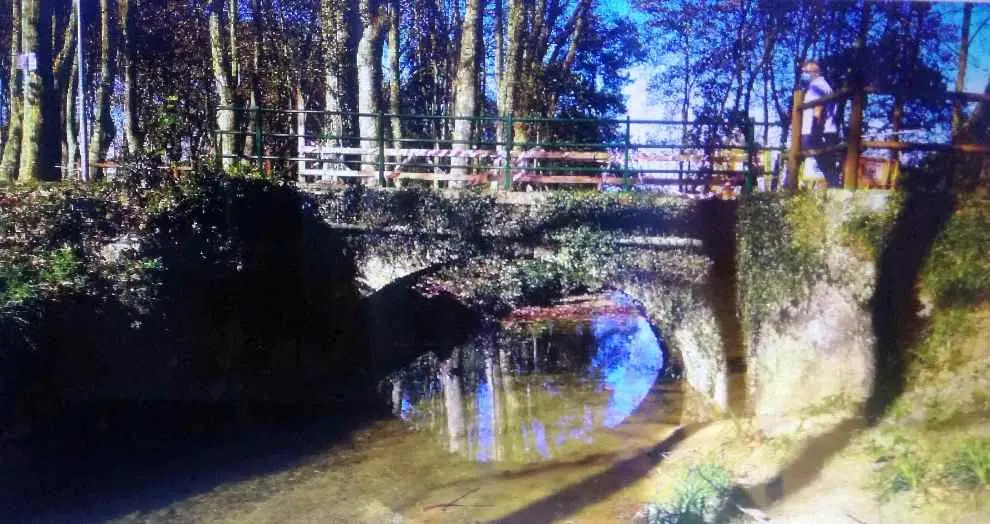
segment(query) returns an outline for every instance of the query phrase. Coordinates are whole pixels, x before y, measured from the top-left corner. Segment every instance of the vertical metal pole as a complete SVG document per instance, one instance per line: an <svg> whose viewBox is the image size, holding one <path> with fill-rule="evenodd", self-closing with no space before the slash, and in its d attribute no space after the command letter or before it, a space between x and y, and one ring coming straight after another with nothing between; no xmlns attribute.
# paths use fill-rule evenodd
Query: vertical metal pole
<svg viewBox="0 0 990 524"><path fill-rule="evenodd" d="M787 175L785 188L792 190L798 188L798 172L801 161L801 153L800 151L801 143L802 115L803 111L799 108L803 104L804 96L804 91L800 89L794 91L791 115L790 146L788 152Z"/></svg>
<svg viewBox="0 0 990 524"><path fill-rule="evenodd" d="M629 115L626 116L625 143L624 161L623 178L623 190L629 190L630 186L630 173L629 169L630 159L631 131L631 120Z"/></svg>
<svg viewBox="0 0 990 524"><path fill-rule="evenodd" d="M377 131L378 151L377 167L378 169L378 177L379 185L383 187L386 186L386 181L384 173L385 163L384 140L384 115L380 110L377 117L378 119Z"/></svg>
<svg viewBox="0 0 990 524"><path fill-rule="evenodd" d="M504 134L505 150L505 162L503 168L504 173L503 178L503 187L505 191L510 191L512 182L511 164L512 152L514 145L513 115L509 113L506 117L504 126L505 130Z"/></svg>
<svg viewBox="0 0 990 524"><path fill-rule="evenodd" d="M82 13L81 8L81 0L75 0L75 5L77 17L77 46L78 78L78 125L80 153L80 176L83 181L89 181L90 179L88 144L88 135L86 121L86 102L84 86L86 76L83 49L84 42Z"/></svg>
<svg viewBox="0 0 990 524"><path fill-rule="evenodd" d="M262 111L261 111L260 105L254 108L255 131L254 142L254 151L257 167L261 170L263 163L262 157L264 150L262 140L263 140L262 119Z"/></svg>

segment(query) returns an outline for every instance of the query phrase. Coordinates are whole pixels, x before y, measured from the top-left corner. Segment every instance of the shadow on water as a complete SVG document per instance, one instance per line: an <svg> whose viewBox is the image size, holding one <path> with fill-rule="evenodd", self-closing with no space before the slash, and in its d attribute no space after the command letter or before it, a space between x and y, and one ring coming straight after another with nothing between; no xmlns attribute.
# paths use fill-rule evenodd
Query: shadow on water
<svg viewBox="0 0 990 524"><path fill-rule="evenodd" d="M333 417L322 414L253 409L248 422L239 413L241 406L122 405L92 407L90 413L75 412L76 417L103 417L105 422L97 428L80 429L77 424L55 429L56 435L38 435L39 441L15 450L6 449L1 484L4 492L0 500L0 510L6 522L96 522L110 520L137 512L150 512L221 486L300 465L335 444L347 444L351 432L372 421L375 413L336 410ZM101 415L109 410L111 417Z"/></svg>
<svg viewBox="0 0 990 524"><path fill-rule="evenodd" d="M878 260L875 290L871 302L872 321L875 338L874 361L874 381L861 416L845 420L827 432L805 444L797 459L786 466L776 477L765 483L747 488L746 493L738 492L739 498L750 504L766 506L800 490L812 482L829 459L848 445L858 430L875 424L904 391L909 354L908 350L917 340L923 328L923 321L918 317L919 305L917 285L922 266L936 239L945 227L955 208L955 199L949 194L914 191L908 194Z"/></svg>
<svg viewBox="0 0 990 524"><path fill-rule="evenodd" d="M293 190L238 179L206 182L201 193L154 219L136 247L142 260L159 260L146 301L111 282L99 282L79 294L43 304L33 334L34 346L28 350L1 344L5 364L16 358L17 402L24 435L0 440L0 512L5 520L96 521L157 509L223 484L290 467L335 443L347 441L351 431L388 412L377 404L370 362L366 351L367 327L354 277L355 268L342 239L315 214L315 205Z"/></svg>
<svg viewBox="0 0 990 524"><path fill-rule="evenodd" d="M615 463L606 470L557 491L551 495L500 518L496 522L510 523L517 522L544 522L565 518L578 512L582 509L601 501L646 476L661 462L666 455L685 439L703 427L703 424L690 424L676 429L672 434L650 449Z"/></svg>

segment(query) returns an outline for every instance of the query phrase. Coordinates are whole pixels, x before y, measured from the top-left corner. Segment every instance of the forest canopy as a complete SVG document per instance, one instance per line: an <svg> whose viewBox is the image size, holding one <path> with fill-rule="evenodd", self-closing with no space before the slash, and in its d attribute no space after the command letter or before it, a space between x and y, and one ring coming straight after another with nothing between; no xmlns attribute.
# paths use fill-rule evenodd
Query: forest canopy
<svg viewBox="0 0 990 524"><path fill-rule="evenodd" d="M409 120L357 117L355 113L574 118L611 118L627 113L624 91L632 66L649 63L652 98L675 118L729 122L741 115L786 124L801 61L818 59L833 85L840 86L867 61L870 83L890 89L922 90L918 98L891 97L869 107L876 118L900 111L907 127L960 126L972 115L945 102L944 92L963 89L967 68L968 50L986 29L990 6L917 2L862 2L747 0L652 1L648 0L82 0L83 82L90 161L96 163L141 155L165 162L205 162L215 151L231 158L256 151L253 134L258 123L250 110L259 107L327 111L320 130L329 137L388 135L392 141L427 132L443 140L468 141L485 132L502 137L502 121L489 130L465 120L425 123ZM23 182L76 178L79 165L77 17L73 0L10 0L0 19L0 77L0 178ZM576 131L569 139L606 142L616 129L603 126ZM516 143L525 143L538 129L516 122L513 127ZM278 126L291 131L294 125L285 115ZM787 133L774 133L783 146ZM769 127L760 141L772 141Z"/></svg>

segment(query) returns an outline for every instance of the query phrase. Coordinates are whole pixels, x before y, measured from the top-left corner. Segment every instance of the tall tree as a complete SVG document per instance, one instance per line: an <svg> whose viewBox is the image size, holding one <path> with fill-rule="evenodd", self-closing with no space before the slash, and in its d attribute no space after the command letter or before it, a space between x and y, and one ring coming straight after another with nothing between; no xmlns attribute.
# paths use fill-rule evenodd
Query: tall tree
<svg viewBox="0 0 990 524"><path fill-rule="evenodd" d="M973 8L973 4L968 2L963 6L963 13L959 51L955 81L955 92L961 92L965 90L965 82L966 70L968 66L969 42L970 38L969 34ZM953 134L957 133L962 123L962 104L960 100L954 102L952 118L952 130Z"/></svg>
<svg viewBox="0 0 990 524"><path fill-rule="evenodd" d="M55 57L53 67L55 89L60 101L60 124L59 129L65 132L61 138L61 163L63 176L74 173L76 154L76 141L71 132L76 117L74 100L75 95L72 91L73 80L72 76L76 61L76 26L77 14L74 4L69 10L69 16L62 29L62 44L59 51Z"/></svg>
<svg viewBox="0 0 990 524"><path fill-rule="evenodd" d="M327 130L332 137L342 137L350 130L345 118L340 112L353 111L356 107L356 98L355 87L357 82L354 40L357 9L356 0L321 0L320 17L324 59L324 105L328 121ZM339 146L342 142L339 138L335 138L331 141Z"/></svg>
<svg viewBox="0 0 990 524"><path fill-rule="evenodd" d="M113 32L112 11L110 7L110 0L100 0L100 36L99 79L96 89L95 98L94 118L89 159L91 164L105 160L114 130L113 121L111 117L111 97L114 81L114 69L115 59L114 55L116 47Z"/></svg>
<svg viewBox="0 0 990 524"><path fill-rule="evenodd" d="M76 99L78 76L78 60L73 56L68 59L71 61L69 75L64 87L64 97L65 101L64 112L64 132L63 173L69 175L76 172L76 159L79 155L78 146L78 111L76 103Z"/></svg>
<svg viewBox="0 0 990 524"><path fill-rule="evenodd" d="M461 32L461 43L454 86L453 123L453 139L455 148L466 148L472 137L472 117L476 117L479 96L477 79L479 74L478 65L478 54L482 49L481 29L484 4L483 0L468 0ZM456 156L452 161L452 174L461 175L465 174L466 158Z"/></svg>
<svg viewBox="0 0 990 524"><path fill-rule="evenodd" d="M391 120L391 130L393 142L393 148L402 148L402 122L398 115L402 113L401 94L401 54L400 37L401 15L401 4L399 0L389 0L389 21L388 38L389 60L389 84L388 88L389 98L389 112L394 115Z"/></svg>
<svg viewBox="0 0 990 524"><path fill-rule="evenodd" d="M133 155L143 149L143 138L140 130L138 116L140 111L137 106L139 102L136 87L137 78L135 48L135 15L132 4L136 7L138 0L118 0L119 4L120 42L120 52L123 74L123 94L122 113L126 151Z"/></svg>
<svg viewBox="0 0 990 524"><path fill-rule="evenodd" d="M23 101L22 94L22 72L18 66L18 57L21 52L21 0L11 0L12 9L11 26L11 63L8 82L10 102L6 141L0 161L0 178L11 179L15 177L20 158Z"/></svg>
<svg viewBox="0 0 990 524"><path fill-rule="evenodd" d="M224 12L224 0L212 0L208 23L214 82L214 86L221 108L229 108L234 106L234 63L236 63L236 50L229 47L231 40L225 39L222 30L221 16ZM234 163L235 147L236 140L233 132L237 130L237 112L230 109L222 109L217 111L217 126L219 131L220 153L223 157L222 164L225 168L229 167Z"/></svg>
<svg viewBox="0 0 990 524"><path fill-rule="evenodd" d="M21 27L22 54L32 57L25 72L22 94L23 106L20 154L17 181L21 183L53 178L52 166L48 165L52 158L46 155L51 136L45 136L46 127L50 127L51 122L46 121L51 109L46 106L47 99L46 84L50 83L51 63L51 36L49 32L51 20L43 10L45 3L41 0L22 0Z"/></svg>
<svg viewBox="0 0 990 524"><path fill-rule="evenodd" d="M376 115L382 111L381 95L383 31L387 25L386 14L380 0L358 0L358 7L362 30L361 36L357 49L358 111L365 115L359 117L359 133L362 140L361 147L368 149L377 145L375 140L382 132L380 119ZM362 160L362 170L371 169L377 156L369 153Z"/></svg>
<svg viewBox="0 0 990 524"><path fill-rule="evenodd" d="M254 155L256 150L255 135L260 120L259 115L255 110L262 106L261 68L265 34L264 21L266 8L261 0L251 0L251 6L253 26L251 62L251 82L248 106L248 132L244 138L244 156Z"/></svg>
<svg viewBox="0 0 990 524"><path fill-rule="evenodd" d="M509 7L507 29L507 45L503 65L503 75L498 82L499 93L498 98L499 115L504 117L516 114L519 90L518 83L523 52L524 27L526 9L524 0L509 0Z"/></svg>

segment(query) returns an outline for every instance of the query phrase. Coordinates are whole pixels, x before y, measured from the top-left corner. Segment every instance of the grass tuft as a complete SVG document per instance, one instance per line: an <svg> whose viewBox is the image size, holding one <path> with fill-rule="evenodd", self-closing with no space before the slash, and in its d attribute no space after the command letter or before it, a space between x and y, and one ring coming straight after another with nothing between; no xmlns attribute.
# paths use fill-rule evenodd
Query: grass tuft
<svg viewBox="0 0 990 524"><path fill-rule="evenodd" d="M954 456L947 466L947 475L957 486L969 488L980 488L990 484L990 439L970 438L963 441L956 451Z"/></svg>
<svg viewBox="0 0 990 524"><path fill-rule="evenodd" d="M716 518L724 509L729 500L731 481L728 471L719 465L710 463L693 466L683 478L672 500L662 504L649 504L646 509L646 521L650 524L700 524L714 522Z"/></svg>
<svg viewBox="0 0 990 524"><path fill-rule="evenodd" d="M911 453L895 457L881 481L881 499L886 500L897 493L918 490L927 479L930 468L929 460L918 454Z"/></svg>

